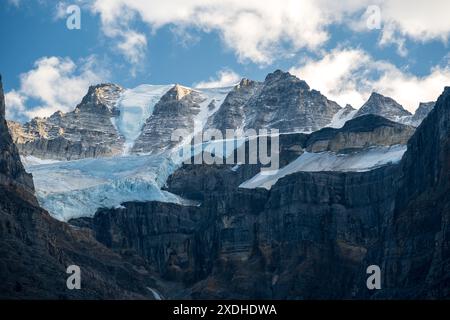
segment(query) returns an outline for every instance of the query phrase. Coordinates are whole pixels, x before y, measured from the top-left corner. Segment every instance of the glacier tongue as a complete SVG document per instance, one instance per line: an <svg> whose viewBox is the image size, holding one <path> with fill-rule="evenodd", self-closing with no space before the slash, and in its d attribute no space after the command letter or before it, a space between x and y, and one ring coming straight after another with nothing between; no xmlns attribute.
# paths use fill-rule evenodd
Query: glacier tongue
<svg viewBox="0 0 450 320"><path fill-rule="evenodd" d="M167 155L147 156L130 155L119 157L87 159L41 164L28 165L25 169L33 174L38 199L41 205L57 219L65 221L75 217L93 216L99 207L116 207L126 201L150 201L154 200L184 204L193 204L181 198L161 189L168 177L175 169L177 165Z"/></svg>
<svg viewBox="0 0 450 320"><path fill-rule="evenodd" d="M93 216L98 208L105 207L117 207L127 201L154 201L170 202L188 205L196 204L161 189L168 177L181 164L181 160L174 156L175 150L169 150L159 154L134 155L129 153L136 140L139 136L145 123L152 115L155 106L166 93L171 89L174 85L141 85L133 89L127 89L121 93L115 106L120 112L119 116L111 118L112 123L125 139L125 147L122 155L106 158L88 158L80 160L55 162L42 160L34 157L24 157L26 169L33 174L38 199L42 207L49 211L51 215L60 220L66 221L73 218ZM205 98L200 105L200 111L194 118L194 127L198 130L202 130L210 116L215 113L222 103L228 93L232 87L196 90ZM186 138L186 143L191 142Z"/></svg>
<svg viewBox="0 0 450 320"><path fill-rule="evenodd" d="M123 92L117 103L117 106L120 112L119 117L114 119L114 124L125 139L125 147L124 154L128 154L135 141L138 137L145 122L151 115L156 104L166 92L170 90L175 85L152 85L144 84L132 89L128 89Z"/></svg>

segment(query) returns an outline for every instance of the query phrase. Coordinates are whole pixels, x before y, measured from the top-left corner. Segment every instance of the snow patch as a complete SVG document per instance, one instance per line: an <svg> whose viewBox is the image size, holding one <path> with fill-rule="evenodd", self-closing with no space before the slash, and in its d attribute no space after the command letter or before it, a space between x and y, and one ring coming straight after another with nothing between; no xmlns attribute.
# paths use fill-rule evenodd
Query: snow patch
<svg viewBox="0 0 450 320"><path fill-rule="evenodd" d="M331 122L326 127L334 128L338 129L343 127L347 121L352 120L355 115L358 111L357 109L351 111L346 114L343 114L347 111L346 108L343 108L337 112L333 117Z"/></svg>
<svg viewBox="0 0 450 320"><path fill-rule="evenodd" d="M390 163L396 163L400 161L407 147L403 145L397 145L388 147L374 147L363 151L346 154L338 154L331 152L311 153L305 152L293 162L282 168L271 172L259 173L250 179L242 183L239 187L251 189L260 187L269 190L279 179L291 174L302 171L310 172L331 171L341 171L345 172L350 171L362 172L371 170Z"/></svg>

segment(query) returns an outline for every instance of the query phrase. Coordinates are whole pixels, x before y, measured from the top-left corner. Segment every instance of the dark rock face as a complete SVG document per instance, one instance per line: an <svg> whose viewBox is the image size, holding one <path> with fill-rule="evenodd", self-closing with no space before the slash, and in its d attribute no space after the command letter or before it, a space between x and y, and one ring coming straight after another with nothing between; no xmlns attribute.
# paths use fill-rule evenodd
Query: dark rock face
<svg viewBox="0 0 450 320"><path fill-rule="evenodd" d="M213 298L285 298L289 299L352 298L448 298L450 294L450 276L448 270L450 259L449 238L450 192L450 88L446 88L433 109L408 142L408 150L400 164L387 166L365 173L299 172L280 179L270 191L240 189L236 187L248 176L244 165L234 171L228 166L184 166L169 179L169 190L202 201L200 207L184 207L158 203L127 203L124 209L100 211L94 218L93 225L97 239L116 250L131 249L143 257L166 278L183 282L185 290L177 293L168 291L168 297ZM366 267L374 264L379 265L382 273L382 290L369 291L366 286ZM171 233L173 241L163 240L160 248L157 239Z"/></svg>
<svg viewBox="0 0 450 320"><path fill-rule="evenodd" d="M404 119L408 118L412 114L406 110L392 98L386 97L380 94L373 92L366 103L361 107L355 115L357 117L368 114L373 114L381 116L393 121L400 122Z"/></svg>
<svg viewBox="0 0 450 320"><path fill-rule="evenodd" d="M123 89L115 84L103 84L89 87L88 92L74 111L66 113L58 112L47 118L35 118L21 126L13 121L9 125L11 134L22 155L30 155L45 159L72 160L91 157L112 156L122 152L124 140L114 127L110 119L118 114L115 103Z"/></svg>
<svg viewBox="0 0 450 320"><path fill-rule="evenodd" d="M31 176L24 171L16 148L9 134L5 119L5 105L2 86L0 81L0 252L0 299L98 299L153 298L146 286L153 287L155 282L146 268L147 264L142 258L130 255L126 259L108 249L94 239L90 231L73 228L50 217L48 213L39 207L33 193L34 189ZM73 263L81 268L81 290L68 290L66 286L66 268Z"/></svg>
<svg viewBox="0 0 450 320"><path fill-rule="evenodd" d="M447 87L436 103L435 107L424 120L408 143L408 149L401 164L401 171L402 179L397 193L395 209L384 217L386 228L383 235L384 242L375 256L381 261L385 272L383 281L390 289L380 293L381 298L386 295L397 297L412 297L441 298L450 296L450 275L448 267L450 263L450 250L449 243L450 229L449 225L450 213L450 87Z"/></svg>
<svg viewBox="0 0 450 320"><path fill-rule="evenodd" d="M5 102L3 89L0 75L0 185L14 189L25 197L31 201L36 202L33 195L34 191L34 186L32 176L25 171L20 160L19 154L15 145L14 145L10 136L5 118Z"/></svg>

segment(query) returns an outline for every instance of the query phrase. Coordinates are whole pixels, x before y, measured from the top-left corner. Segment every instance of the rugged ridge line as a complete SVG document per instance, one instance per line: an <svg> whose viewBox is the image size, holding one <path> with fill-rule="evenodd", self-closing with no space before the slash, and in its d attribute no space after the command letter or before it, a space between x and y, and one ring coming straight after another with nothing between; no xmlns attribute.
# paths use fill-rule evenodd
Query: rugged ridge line
<svg viewBox="0 0 450 320"><path fill-rule="evenodd" d="M202 206L189 208L158 203L126 203L123 209L101 209L94 218L91 225L98 239L110 239L107 245L116 250L134 250L152 265L156 265L163 277L184 283L184 292L167 292L170 297L209 298L277 298L283 299L364 298L449 298L450 277L446 271L450 261L450 250L448 246L450 211L450 88L446 88L433 109L408 142L408 150L400 164L387 166L365 173L298 172L280 179L270 191L237 189L242 179L246 179L245 165L234 171L228 166L185 166L173 174L169 181L168 190L202 200ZM378 264L382 271L382 290L370 291L366 288L366 266ZM170 230L174 240L161 246L159 239ZM185 224L190 226L188 232L182 231Z"/></svg>

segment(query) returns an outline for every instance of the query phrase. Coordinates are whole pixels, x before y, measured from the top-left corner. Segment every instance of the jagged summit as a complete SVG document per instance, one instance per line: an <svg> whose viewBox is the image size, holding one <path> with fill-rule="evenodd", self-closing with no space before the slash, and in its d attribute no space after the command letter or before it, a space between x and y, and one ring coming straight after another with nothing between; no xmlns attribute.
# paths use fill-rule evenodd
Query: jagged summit
<svg viewBox="0 0 450 320"><path fill-rule="evenodd" d="M298 85L300 87L305 90L309 90L310 88L308 84L303 80L302 80L288 72L285 72L281 70L278 69L273 72L268 74L265 79L264 83L266 84L270 84L274 82L286 81L292 84Z"/></svg>
<svg viewBox="0 0 450 320"><path fill-rule="evenodd" d="M179 84L175 84L172 89L171 89L166 93L167 97L168 97L172 98L176 100L180 100L186 96L194 92L191 88L186 87Z"/></svg>
<svg viewBox="0 0 450 320"><path fill-rule="evenodd" d="M434 107L436 102L432 101L433 102L421 102L416 110L414 114L411 118L411 124L417 126L418 126Z"/></svg>
<svg viewBox="0 0 450 320"><path fill-rule="evenodd" d="M401 122L402 118L406 117L411 116L411 113L403 108L400 104L393 99L385 96L376 92L372 92L372 93L367 101L358 111L355 116L356 117L367 114L374 114L382 116L387 118L393 121Z"/></svg>
<svg viewBox="0 0 450 320"><path fill-rule="evenodd" d="M124 90L121 86L111 83L104 83L106 84L101 84L90 86L87 93L83 98L80 104L76 106L75 111L79 110L88 109L92 111L96 111L97 110L105 112L112 112L120 95Z"/></svg>
<svg viewBox="0 0 450 320"><path fill-rule="evenodd" d="M276 70L266 76L264 83L245 79L227 96L224 103L209 123L209 127L216 128L223 131L229 128L236 128L244 130L251 129L277 129L281 132L311 132L319 129L330 123L333 117L342 108L336 103L329 100L319 92L311 89L306 82L287 72Z"/></svg>

